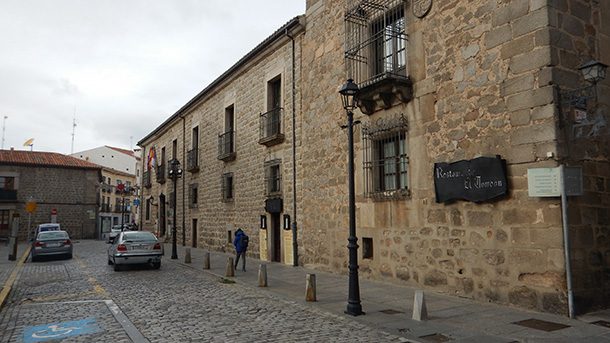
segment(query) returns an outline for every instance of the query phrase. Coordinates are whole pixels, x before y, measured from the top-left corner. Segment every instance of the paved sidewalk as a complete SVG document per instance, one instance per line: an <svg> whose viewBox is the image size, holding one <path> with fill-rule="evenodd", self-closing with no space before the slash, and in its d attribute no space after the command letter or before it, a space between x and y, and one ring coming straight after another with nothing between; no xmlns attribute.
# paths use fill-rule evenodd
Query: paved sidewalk
<svg viewBox="0 0 610 343"><path fill-rule="evenodd" d="M29 245L24 242L20 242L18 245L17 250L16 260L13 261L9 260L10 248L7 242L0 241L0 310L1 309L11 289L12 285L15 280L18 270L17 266L22 265L26 258L29 251Z"/></svg>
<svg viewBox="0 0 610 343"><path fill-rule="evenodd" d="M316 307L334 314L348 317L372 327L418 342L589 342L610 342L610 328L590 323L598 321L607 321L610 325L610 310L588 315L575 320L555 315L527 311L430 292L425 293L429 320L423 322L412 320L414 288L360 279L360 289L362 305L365 315L354 317L344 314L347 303L348 275L337 275L300 267L287 266L279 263L261 262L267 264L268 288L258 288L258 272L261 260L247 258L246 272L241 272L241 262L232 279L237 283L257 288L262 292L268 292L294 302ZM164 263L179 263L184 266L210 273L219 277L224 277L228 257L234 257L233 254L210 252L210 270L203 270L203 249L191 248L192 264L184 263L185 247L178 246L178 260L171 260L171 244L165 244L165 252ZM305 302L305 289L306 277L308 273L316 274L317 288L317 302ZM546 327L555 330L549 331L522 326L514 323L532 319L550 322ZM560 328L551 326L558 323ZM537 323L544 327L545 323Z"/></svg>

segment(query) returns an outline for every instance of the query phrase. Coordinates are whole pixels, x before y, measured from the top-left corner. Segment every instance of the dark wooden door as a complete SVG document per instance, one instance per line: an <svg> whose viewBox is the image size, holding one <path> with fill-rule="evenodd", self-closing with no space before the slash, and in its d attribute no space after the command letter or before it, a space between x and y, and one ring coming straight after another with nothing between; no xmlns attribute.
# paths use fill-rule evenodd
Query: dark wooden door
<svg viewBox="0 0 610 343"><path fill-rule="evenodd" d="M197 232L197 219L192 219L192 246L193 248L197 248L198 233Z"/></svg>
<svg viewBox="0 0 610 343"><path fill-rule="evenodd" d="M272 246L272 255L271 257L273 262L281 262L281 227L280 214L278 213L271 214Z"/></svg>

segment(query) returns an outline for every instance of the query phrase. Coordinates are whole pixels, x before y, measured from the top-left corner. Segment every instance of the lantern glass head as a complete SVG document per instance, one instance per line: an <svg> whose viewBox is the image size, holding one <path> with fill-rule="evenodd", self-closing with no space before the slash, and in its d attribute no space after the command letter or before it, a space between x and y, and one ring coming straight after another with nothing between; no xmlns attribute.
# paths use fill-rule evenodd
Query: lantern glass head
<svg viewBox="0 0 610 343"><path fill-rule="evenodd" d="M578 68L581 72L585 80L591 83L596 83L600 81L605 79L606 75L606 70L608 66L601 62L594 60L589 61L583 64Z"/></svg>
<svg viewBox="0 0 610 343"><path fill-rule="evenodd" d="M169 176L173 178L177 178L181 176L182 175L182 171L180 163L178 160L178 159L173 158L170 162L170 168L168 172Z"/></svg>
<svg viewBox="0 0 610 343"><path fill-rule="evenodd" d="M347 111L353 111L356 106L356 98L359 92L359 88L357 84L353 82L353 79L348 79L346 83L340 88L339 92L342 98L343 106Z"/></svg>

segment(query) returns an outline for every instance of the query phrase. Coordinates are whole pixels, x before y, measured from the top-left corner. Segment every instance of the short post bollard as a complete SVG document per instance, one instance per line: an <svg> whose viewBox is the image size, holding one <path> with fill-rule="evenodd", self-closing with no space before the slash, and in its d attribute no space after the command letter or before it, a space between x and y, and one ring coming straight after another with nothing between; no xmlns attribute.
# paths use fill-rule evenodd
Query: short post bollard
<svg viewBox="0 0 610 343"><path fill-rule="evenodd" d="M316 292L316 275L314 274L307 274L306 277L306 301L309 302L313 302L317 301Z"/></svg>
<svg viewBox="0 0 610 343"><path fill-rule="evenodd" d="M225 276L228 277L234 277L235 273L234 272L234 261L233 257L229 257L227 261Z"/></svg>
<svg viewBox="0 0 610 343"><path fill-rule="evenodd" d="M268 283L267 282L267 273L266 264L262 264L259 266L258 279L258 286L261 287L267 287Z"/></svg>
<svg viewBox="0 0 610 343"><path fill-rule="evenodd" d="M210 254L209 252L205 252L203 258L203 269L208 270L210 269Z"/></svg>
<svg viewBox="0 0 610 343"><path fill-rule="evenodd" d="M424 295L423 290L416 290L414 295L413 314L412 319L415 320L419 321L423 321L428 319L427 310Z"/></svg>
<svg viewBox="0 0 610 343"><path fill-rule="evenodd" d="M184 262L190 264L191 262L191 250L190 248L186 248L185 253L185 258Z"/></svg>

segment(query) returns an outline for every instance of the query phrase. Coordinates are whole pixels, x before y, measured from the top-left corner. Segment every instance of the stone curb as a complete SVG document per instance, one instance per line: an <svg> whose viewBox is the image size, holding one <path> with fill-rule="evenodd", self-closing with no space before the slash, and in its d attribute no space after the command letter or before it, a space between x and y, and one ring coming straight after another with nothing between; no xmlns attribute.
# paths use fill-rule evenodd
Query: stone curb
<svg viewBox="0 0 610 343"><path fill-rule="evenodd" d="M12 286L17 278L17 276L20 272L30 252L31 246L28 246L23 253L13 270L11 274L3 286L0 292L0 311L5 303L12 288Z"/></svg>

